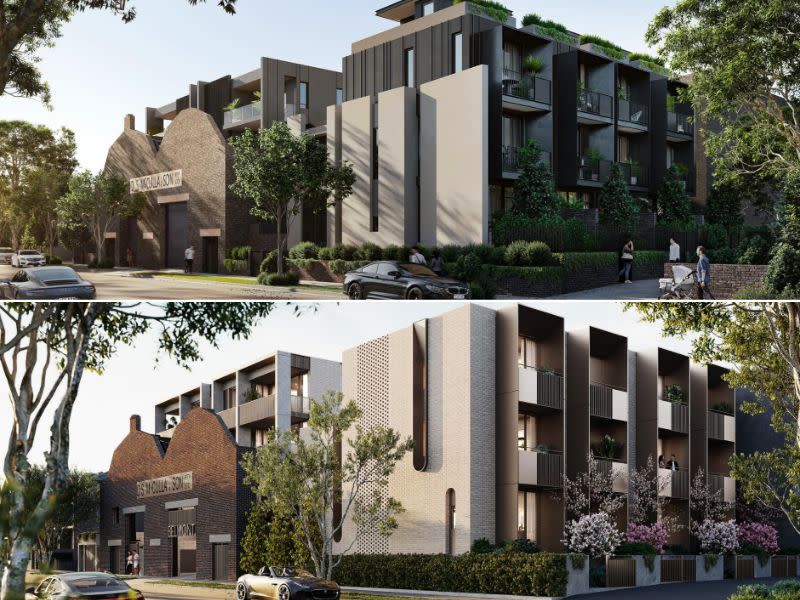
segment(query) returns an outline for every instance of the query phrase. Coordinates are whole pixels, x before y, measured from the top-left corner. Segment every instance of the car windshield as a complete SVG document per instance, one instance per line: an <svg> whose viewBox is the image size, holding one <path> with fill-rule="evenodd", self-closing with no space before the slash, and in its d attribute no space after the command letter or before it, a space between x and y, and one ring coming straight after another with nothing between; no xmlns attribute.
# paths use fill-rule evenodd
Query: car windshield
<svg viewBox="0 0 800 600"><path fill-rule="evenodd" d="M271 568L276 577L292 577L296 576L298 572L296 568L292 567L272 566Z"/></svg>
<svg viewBox="0 0 800 600"><path fill-rule="evenodd" d="M8 247L0 247L0 253L13 253L13 249Z"/></svg>
<svg viewBox="0 0 800 600"><path fill-rule="evenodd" d="M79 279L77 273L72 269L68 267L62 267L58 268L52 268L37 270L35 271L35 275L40 281L44 282L64 280L73 280L77 282Z"/></svg>
<svg viewBox="0 0 800 600"><path fill-rule="evenodd" d="M72 591L79 594L87 594L99 592L106 593L115 593L124 592L129 589L127 585L119 579L109 576L94 575L64 581Z"/></svg>
<svg viewBox="0 0 800 600"><path fill-rule="evenodd" d="M23 250L19 252L19 255L24 256L39 255L39 252L35 250Z"/></svg>
<svg viewBox="0 0 800 600"><path fill-rule="evenodd" d="M410 263L400 263L398 266L403 270L408 272L414 276L421 277L437 277L436 273L426 266L418 264Z"/></svg>

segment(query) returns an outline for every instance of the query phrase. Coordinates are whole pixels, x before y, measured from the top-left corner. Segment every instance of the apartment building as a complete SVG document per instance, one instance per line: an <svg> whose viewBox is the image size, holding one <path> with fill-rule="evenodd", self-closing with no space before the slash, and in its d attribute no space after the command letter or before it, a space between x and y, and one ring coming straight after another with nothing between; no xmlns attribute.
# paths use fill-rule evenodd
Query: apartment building
<svg viewBox="0 0 800 600"><path fill-rule="evenodd" d="M233 181L232 154L227 141L247 129L266 128L279 121L286 121L295 132L305 132L325 143L327 107L340 103L343 97L342 76L338 72L263 57L257 69L238 76L227 75L210 82L202 81L189 85L188 94L158 108L147 107L143 131L136 131L134 116L126 115L123 132L110 148L105 165L105 171L130 180L131 192L145 192L149 200L143 214L135 218L121 218L116 229L106 235L105 254L119 264L125 264L130 249L135 266L149 268L182 267L186 248L194 246L196 269L211 273L223 271L227 251L234 247L248 245L258 249L275 248L276 226L251 216L247 203L236 198L229 189ZM291 231L287 232L290 245L305 240L326 243L326 214L306 212L296 218Z"/></svg>
<svg viewBox="0 0 800 600"><path fill-rule="evenodd" d="M561 551L564 523L574 516L563 501L563 474L573 479L587 470L587 457L592 454L601 470L614 474L614 490L628 496L632 469L643 470L651 459L660 483L659 494L670 499L667 510L684 529L673 533L669 542L690 549L689 527L693 516L689 496L690 479L702 468L708 484L732 503L735 499L735 485L726 462L736 447L736 392L722 378L727 370L717 365L699 367L689 357L661 347L632 351L624 334L593 326L574 327L560 317L529 306L512 304L496 310L478 305L465 306L360 345L344 353L342 388L346 397L353 398L365 411L365 424L383 424L415 438L415 453L399 464L391 479L388 494L401 500L406 510L399 518L400 528L388 539L377 536L362 542L355 552L465 552L475 539L506 540L520 538L536 540L545 550ZM628 524L627 503L615 520L623 530ZM352 525L343 532L343 545L355 534Z"/></svg>
<svg viewBox="0 0 800 600"><path fill-rule="evenodd" d="M141 574L156 577L176 576L201 579L234 580L239 572L239 550L252 497L240 464L246 454L264 443L268 430L300 431L309 418L311 398L319 398L327 390L341 390L341 365L337 362L283 352L279 352L156 404L154 418L156 434L142 432L140 416L131 417L129 433L115 450L107 476L101 482L100 535L94 535L97 568L116 573L124 572L126 551L133 548L140 556Z"/></svg>
<svg viewBox="0 0 800 600"><path fill-rule="evenodd" d="M670 79L665 71L645 62L616 57L599 45L581 44L579 35L566 32L555 38L536 24L519 28L513 16L500 23L478 4L440 0L403 0L377 11L377 15L398 22L396 27L352 44L352 53L343 62L344 104L328 109L329 134L327 139L331 156L352 162L359 178L354 195L329 211L328 242L406 244L419 242L434 245L488 242L491 215L510 206L514 180L518 178L519 148L532 138L542 147L542 160L552 167L558 191L593 207L614 163L618 163L634 196L653 198L669 166L680 165L688 193L703 202L707 191L696 190L695 143L691 107L675 100L684 83Z"/></svg>

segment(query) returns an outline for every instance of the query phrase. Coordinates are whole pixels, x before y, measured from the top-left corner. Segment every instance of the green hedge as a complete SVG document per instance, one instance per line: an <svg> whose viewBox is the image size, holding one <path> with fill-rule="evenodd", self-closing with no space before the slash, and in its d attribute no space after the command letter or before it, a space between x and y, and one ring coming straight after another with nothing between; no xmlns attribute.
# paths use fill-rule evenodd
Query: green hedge
<svg viewBox="0 0 800 600"><path fill-rule="evenodd" d="M334 573L334 578L340 585L345 586L469 593L487 593L526 596L563 596L566 592L567 577L566 556L548 553L527 554L521 553L478 554L469 553L461 556L439 555L349 555L344 557Z"/></svg>
<svg viewBox="0 0 800 600"><path fill-rule="evenodd" d="M770 588L769 586L762 584L752 584L740 586L735 594L731 596L729 600L800 600L800 581L796 579L789 579L778 582Z"/></svg>
<svg viewBox="0 0 800 600"><path fill-rule="evenodd" d="M492 272L495 280L499 281L504 279L517 277L533 284L549 282L559 282L563 277L563 269L560 267L522 267L494 266Z"/></svg>

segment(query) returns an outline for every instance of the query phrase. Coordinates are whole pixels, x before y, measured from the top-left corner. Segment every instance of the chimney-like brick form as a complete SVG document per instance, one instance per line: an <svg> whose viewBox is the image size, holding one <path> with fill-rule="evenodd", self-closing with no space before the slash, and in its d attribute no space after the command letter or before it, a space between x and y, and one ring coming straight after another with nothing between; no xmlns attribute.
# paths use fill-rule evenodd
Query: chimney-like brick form
<svg viewBox="0 0 800 600"><path fill-rule="evenodd" d="M130 432L136 432L141 431L141 417L138 415L132 415L130 418Z"/></svg>
<svg viewBox="0 0 800 600"><path fill-rule="evenodd" d="M135 130L135 116L131 114L127 114L124 119L124 129L127 130Z"/></svg>

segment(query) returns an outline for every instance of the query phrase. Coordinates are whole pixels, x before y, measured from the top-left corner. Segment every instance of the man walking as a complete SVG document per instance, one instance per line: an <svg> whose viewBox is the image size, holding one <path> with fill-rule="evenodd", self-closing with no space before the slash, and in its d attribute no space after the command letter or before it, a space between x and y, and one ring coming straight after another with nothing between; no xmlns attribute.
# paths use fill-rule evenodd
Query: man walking
<svg viewBox="0 0 800 600"><path fill-rule="evenodd" d="M427 261L425 257L419 250L415 245L410 251L409 261L413 264L417 264L427 266Z"/></svg>
<svg viewBox="0 0 800 600"><path fill-rule="evenodd" d="M681 254L681 248L674 238L670 238L669 257L669 261L672 263L679 263Z"/></svg>
<svg viewBox="0 0 800 600"><path fill-rule="evenodd" d="M195 252L193 246L191 246L185 250L185 268L184 272L187 274L191 274L193 270L193 264L194 256Z"/></svg>
<svg viewBox="0 0 800 600"><path fill-rule="evenodd" d="M711 282L710 261L706 254L706 248L700 245L697 249L697 254L699 258L697 266L697 294L699 300L704 300L706 295L712 300L716 300L711 291Z"/></svg>

